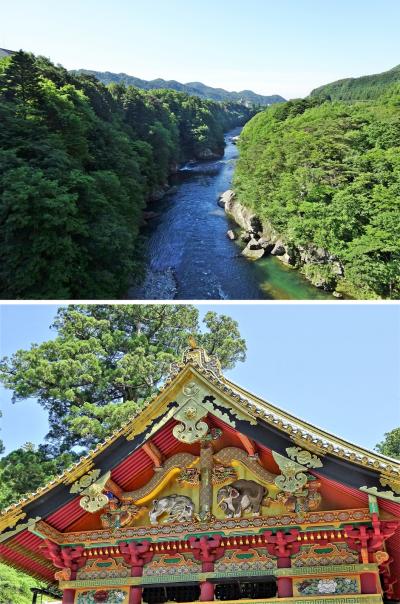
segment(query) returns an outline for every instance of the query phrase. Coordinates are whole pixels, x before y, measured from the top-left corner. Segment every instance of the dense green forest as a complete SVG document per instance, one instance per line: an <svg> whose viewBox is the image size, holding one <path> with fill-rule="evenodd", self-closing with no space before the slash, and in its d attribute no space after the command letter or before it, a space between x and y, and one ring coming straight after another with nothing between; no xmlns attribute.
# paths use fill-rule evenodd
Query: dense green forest
<svg viewBox="0 0 400 604"><path fill-rule="evenodd" d="M20 51L0 61L0 298L117 298L123 296L133 278L141 276L142 256L140 230L143 209L154 191L165 186L170 172L181 161L223 152L225 131L246 121L255 111L239 104L231 103L222 104L168 90L144 91L118 84L108 88L91 76L74 75L44 58Z"/></svg>
<svg viewBox="0 0 400 604"><path fill-rule="evenodd" d="M400 65L388 71L382 73L354 78L349 78L336 81L319 87L311 92L311 96L317 96L328 97L332 100L355 101L368 100L375 99L382 95L389 87L396 83L400 83Z"/></svg>
<svg viewBox="0 0 400 604"><path fill-rule="evenodd" d="M81 74L92 75L105 84L108 85L112 83L121 83L143 89L147 90L158 89L170 89L207 99L222 102L229 102L244 103L248 105L256 105L265 106L279 102L283 102L286 100L279 95L261 95L249 90L245 90L238 92L232 92L219 88L215 88L206 85L200 82L190 82L184 84L174 80L165 80L160 78L148 81L123 73L102 72L82 69L75 72Z"/></svg>
<svg viewBox="0 0 400 604"><path fill-rule="evenodd" d="M290 248L298 266L304 265L302 269L312 282L323 282L329 287L356 298L398 298L400 294L400 86L394 86L376 101L357 103L332 102L319 97L297 100L272 107L254 117L245 127L241 135L240 156L235 177L235 187L241 202L253 209L266 224L272 225ZM330 256L325 263L301 263L298 250L323 248ZM342 267L344 276L333 270L333 262Z"/></svg>

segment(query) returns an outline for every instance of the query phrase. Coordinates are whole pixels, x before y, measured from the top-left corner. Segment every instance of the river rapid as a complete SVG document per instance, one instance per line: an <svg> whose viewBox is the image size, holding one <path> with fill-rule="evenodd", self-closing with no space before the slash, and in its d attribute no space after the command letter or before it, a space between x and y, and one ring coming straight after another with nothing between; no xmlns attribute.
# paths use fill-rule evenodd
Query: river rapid
<svg viewBox="0 0 400 604"><path fill-rule="evenodd" d="M157 213L157 217L150 220L143 232L146 238L146 254L147 262L146 277L142 285L129 291L128 299L172 299L183 300L206 299L249 300L266 299L334 299L331 295L314 287L297 271L284 265L276 257L268 256L254 262L241 256L241 244L228 238L226 234L228 229L238 230L238 226L228 218L223 209L217 205L218 195L230 188L238 151L231 138L241 133L239 128L226 134L226 144L224 156L219 160L205 161L187 164L172 179L173 191L158 202L153 202L148 209Z"/></svg>

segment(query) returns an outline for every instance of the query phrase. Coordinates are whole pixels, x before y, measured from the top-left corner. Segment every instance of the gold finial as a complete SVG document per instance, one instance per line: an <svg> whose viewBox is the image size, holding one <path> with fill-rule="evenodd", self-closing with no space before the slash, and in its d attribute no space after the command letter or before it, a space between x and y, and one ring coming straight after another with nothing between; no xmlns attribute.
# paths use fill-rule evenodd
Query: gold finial
<svg viewBox="0 0 400 604"><path fill-rule="evenodd" d="M197 343L194 337L195 336L189 335L188 339L188 343L191 349L196 349L198 348Z"/></svg>

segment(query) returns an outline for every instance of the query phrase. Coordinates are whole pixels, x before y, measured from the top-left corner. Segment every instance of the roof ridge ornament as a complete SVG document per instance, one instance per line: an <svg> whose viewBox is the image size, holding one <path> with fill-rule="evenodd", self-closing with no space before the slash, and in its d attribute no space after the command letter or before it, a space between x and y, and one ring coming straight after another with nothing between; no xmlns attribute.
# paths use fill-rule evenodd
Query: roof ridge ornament
<svg viewBox="0 0 400 604"><path fill-rule="evenodd" d="M221 365L219 359L215 356L208 354L205 348L198 346L197 341L192 334L188 338L189 347L183 351L182 360L181 362L175 362L170 365L170 379L176 376L186 365L191 364L214 374L218 378L222 377Z"/></svg>

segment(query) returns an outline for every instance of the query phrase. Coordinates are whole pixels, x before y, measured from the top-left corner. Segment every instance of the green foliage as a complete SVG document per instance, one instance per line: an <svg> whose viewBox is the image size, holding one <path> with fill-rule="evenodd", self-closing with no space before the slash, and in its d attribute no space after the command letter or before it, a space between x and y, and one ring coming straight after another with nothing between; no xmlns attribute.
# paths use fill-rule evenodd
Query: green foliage
<svg viewBox="0 0 400 604"><path fill-rule="evenodd" d="M131 283L140 278L143 268L140 228L143 210L152 192L167 182L171 169L177 162L199 157L206 150L222 154L224 129L244 123L255 111L238 104L225 105L170 91L145 92L119 85L107 88L92 76L73 75L42 57L20 52L0 60L0 297L5 298L63 299L72 298L117 298L123 296Z"/></svg>
<svg viewBox="0 0 400 604"><path fill-rule="evenodd" d="M56 457L52 456L47 446L41 445L37 448L31 443L27 443L22 447L13 451L0 459L0 477L1 481L0 492L0 509L4 508L17 501L27 493L36 491L41 486L59 474L67 467L79 459L75 453L66 452Z"/></svg>
<svg viewBox="0 0 400 604"><path fill-rule="evenodd" d="M0 602L6 604L31 604L32 600L32 596L31 587L41 587L42 584L22 572L8 566L0 563Z"/></svg>
<svg viewBox="0 0 400 604"><path fill-rule="evenodd" d="M375 449L384 455L388 456L393 458L400 459L400 427L392 430L384 435L384 440L380 443L376 445Z"/></svg>
<svg viewBox="0 0 400 604"><path fill-rule="evenodd" d="M239 333L237 323L229 317L209 311L204 318L205 330L200 329L197 309L189 305L73 305L59 310L53 327L57 330L56 338L24 350L17 351L12 357L3 359L0 366L0 378L6 388L13 390L15 402L34 396L49 413L50 432L48 436L49 446L43 452L57 456L77 445L87 449L106 437L148 402L168 374L171 362L180 358L183 349L187 347L188 335L193 334L205 349L219 357L222 367L229 368L245 358L246 345ZM21 451L17 455L14 465L25 456ZM45 465L42 472L51 473L54 469ZM34 461L43 453L34 451ZM20 480L25 480L22 468ZM64 463L63 457L55 463Z"/></svg>
<svg viewBox="0 0 400 604"><path fill-rule="evenodd" d="M400 97L393 89L390 94L375 102L355 104L334 103L315 98L302 99L275 106L255 116L245 127L241 135L240 154L235 177L235 186L242 202L253 209L266 223L270 223L294 249L324 249L332 260L343 266L345 276L339 283L339 289L357 298L398 298L400 294ZM304 268L311 280L318 281L328 269L314 266ZM333 283L338 277L331 273L325 277Z"/></svg>
<svg viewBox="0 0 400 604"><path fill-rule="evenodd" d="M328 98L332 100L355 101L376 99L387 91L393 85L400 82L400 65L388 71L378 74L364 76L357 78L348 78L324 85L312 91L310 96Z"/></svg>

